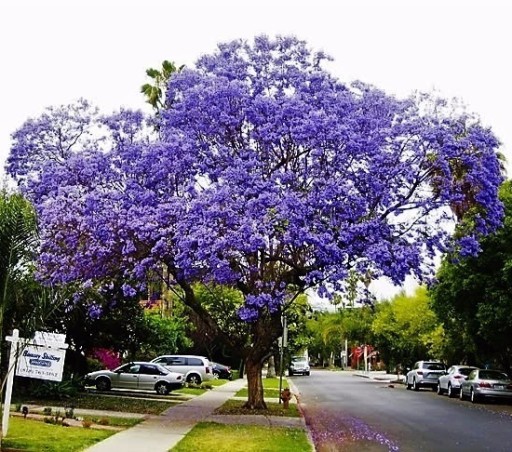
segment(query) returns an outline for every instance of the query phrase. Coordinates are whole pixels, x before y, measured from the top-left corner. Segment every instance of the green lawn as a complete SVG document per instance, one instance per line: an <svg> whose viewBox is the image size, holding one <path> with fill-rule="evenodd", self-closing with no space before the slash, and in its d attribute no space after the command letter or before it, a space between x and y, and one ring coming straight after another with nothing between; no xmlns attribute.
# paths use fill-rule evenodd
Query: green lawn
<svg viewBox="0 0 512 452"><path fill-rule="evenodd" d="M280 378L263 378L262 381L263 385L265 389L279 389ZM288 386L288 382L286 378L282 378L282 388L284 388Z"/></svg>
<svg viewBox="0 0 512 452"><path fill-rule="evenodd" d="M308 452L312 451L305 432L301 429L244 425L227 425L208 422L198 424L173 448L171 452L230 452L234 451L253 452Z"/></svg>
<svg viewBox="0 0 512 452"><path fill-rule="evenodd" d="M279 389L279 378L263 378L264 396L266 398L279 398L280 394ZM235 395L237 397L248 397L248 391L247 387L246 387L239 390ZM283 378L281 386L282 389L288 387L288 383L286 379L287 378Z"/></svg>
<svg viewBox="0 0 512 452"><path fill-rule="evenodd" d="M78 452L110 436L117 432L105 430L89 429L79 427L65 427L57 425L48 424L41 421L26 419L19 417L11 417L9 421L8 436L2 439L2 450L13 449L17 449L29 452Z"/></svg>

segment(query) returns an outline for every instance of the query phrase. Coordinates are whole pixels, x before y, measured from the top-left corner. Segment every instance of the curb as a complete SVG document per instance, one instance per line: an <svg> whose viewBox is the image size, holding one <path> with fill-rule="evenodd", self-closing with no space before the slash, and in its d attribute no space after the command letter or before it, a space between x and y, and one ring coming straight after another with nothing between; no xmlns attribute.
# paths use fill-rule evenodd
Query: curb
<svg viewBox="0 0 512 452"><path fill-rule="evenodd" d="M296 399L297 407L301 416L306 433L307 438L313 452L317 451L316 450L311 431L307 422L303 408L300 401L300 393L297 388L294 384L292 380L288 379L288 383Z"/></svg>

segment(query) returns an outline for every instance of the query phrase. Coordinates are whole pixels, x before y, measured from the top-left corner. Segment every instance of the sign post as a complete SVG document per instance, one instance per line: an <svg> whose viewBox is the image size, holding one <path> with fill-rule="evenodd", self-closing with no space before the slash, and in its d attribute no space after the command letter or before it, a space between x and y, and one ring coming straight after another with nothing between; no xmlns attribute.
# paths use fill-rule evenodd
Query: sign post
<svg viewBox="0 0 512 452"><path fill-rule="evenodd" d="M7 435L9 418L11 401L13 381L14 377L14 371L16 363L16 359L17 355L19 338L19 330L14 328L12 336L7 336L6 340L11 342L7 376L5 398L3 407L2 426L2 434L4 438Z"/></svg>
<svg viewBox="0 0 512 452"><path fill-rule="evenodd" d="M12 336L7 336L5 339L11 343L10 353L2 420L2 433L4 437L7 435L12 394L12 389L15 370L16 375L46 380L61 381L62 377L65 357L65 349L69 348L65 341L65 335L52 333L40 332L36 332L33 339L29 340L19 337L19 330L14 328ZM22 350L20 351L20 341L22 344Z"/></svg>

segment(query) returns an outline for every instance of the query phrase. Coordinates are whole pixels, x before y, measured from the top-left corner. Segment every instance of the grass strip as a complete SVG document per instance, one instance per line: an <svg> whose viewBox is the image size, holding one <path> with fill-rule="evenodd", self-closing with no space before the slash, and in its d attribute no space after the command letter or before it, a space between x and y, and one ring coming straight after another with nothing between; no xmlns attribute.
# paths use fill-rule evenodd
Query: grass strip
<svg viewBox="0 0 512 452"><path fill-rule="evenodd" d="M116 396L110 396L87 394L81 394L74 397L64 400L39 399L17 400L17 403L34 405L38 405L44 407L62 407L63 409L72 407L76 409L89 409L113 411L146 414L159 414L178 403L171 400L167 401L155 400L140 398L132 398Z"/></svg>
<svg viewBox="0 0 512 452"><path fill-rule="evenodd" d="M171 452L204 452L202 451L229 452L240 450L247 452L311 452L312 448L308 441L306 434L302 429L246 425L228 425L209 422L203 422L198 424L173 448Z"/></svg>
<svg viewBox="0 0 512 452"><path fill-rule="evenodd" d="M266 402L267 410L255 410L243 407L245 402L240 400L230 399L214 411L214 414L225 415L257 415L259 414L269 416L296 417L300 417L300 413L296 404L290 404L288 409L284 409L282 404L271 402Z"/></svg>

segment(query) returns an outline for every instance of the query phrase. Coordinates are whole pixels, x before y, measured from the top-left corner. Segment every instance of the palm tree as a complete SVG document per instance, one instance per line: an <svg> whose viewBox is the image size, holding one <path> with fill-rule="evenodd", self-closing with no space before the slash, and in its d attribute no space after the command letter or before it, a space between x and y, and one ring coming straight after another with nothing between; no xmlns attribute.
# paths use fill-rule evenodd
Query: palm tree
<svg viewBox="0 0 512 452"><path fill-rule="evenodd" d="M172 61L164 60L162 64L162 69L160 70L150 68L146 70L146 74L153 80L153 84L147 83L141 87L141 91L146 97L149 104L157 111L166 106L165 99L165 89L170 78L174 73L183 70L184 65L177 67Z"/></svg>
<svg viewBox="0 0 512 452"><path fill-rule="evenodd" d="M0 334L4 335L4 317L11 300L16 294L19 284L24 285L28 275L32 273L34 260L38 242L36 213L32 205L20 194L10 194L4 188L0 192Z"/></svg>

